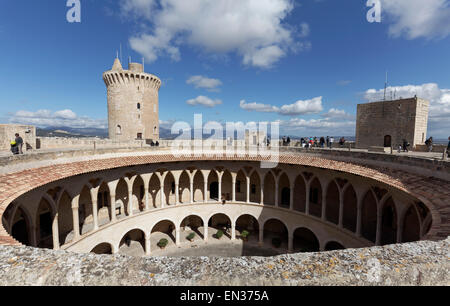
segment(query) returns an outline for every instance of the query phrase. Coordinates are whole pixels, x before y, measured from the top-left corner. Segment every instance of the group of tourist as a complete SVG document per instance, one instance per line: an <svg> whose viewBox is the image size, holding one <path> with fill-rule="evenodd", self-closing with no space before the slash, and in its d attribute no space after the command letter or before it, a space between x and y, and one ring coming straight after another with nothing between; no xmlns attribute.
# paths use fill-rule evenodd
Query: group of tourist
<svg viewBox="0 0 450 306"><path fill-rule="evenodd" d="M302 147L305 148L310 148L314 147L319 148L325 148L325 146L330 149L332 148L335 141L335 137L326 136L326 138L322 136L321 138L315 137L305 138L301 138L300 142ZM344 147L346 141L345 137L341 137L339 140L339 145L341 148Z"/></svg>
<svg viewBox="0 0 450 306"><path fill-rule="evenodd" d="M11 144L11 151L14 155L23 154L23 140L17 132L15 135L15 140L11 141L10 146Z"/></svg>

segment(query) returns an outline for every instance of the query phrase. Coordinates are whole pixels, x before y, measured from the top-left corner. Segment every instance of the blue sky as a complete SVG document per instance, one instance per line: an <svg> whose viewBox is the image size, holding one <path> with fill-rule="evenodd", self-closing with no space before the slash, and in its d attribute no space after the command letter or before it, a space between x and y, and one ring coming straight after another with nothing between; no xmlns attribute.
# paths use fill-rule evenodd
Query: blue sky
<svg viewBox="0 0 450 306"><path fill-rule="evenodd" d="M431 101L429 135L446 139L450 129L450 0L381 0L382 23L368 23L366 0L261 0L257 1L229 0L122 0L81 0L81 23L69 23L66 19L66 0L5 0L0 2L0 55L3 60L0 87L0 121L35 124L42 126L62 123L79 127L105 127L107 117L106 88L101 76L103 72L110 69L121 43L123 62L129 57L139 62L146 58L145 71L158 76L164 82L160 92L160 121L166 128L175 120L191 122L195 113L202 113L204 121L279 121L283 133L299 135L354 135L356 104L379 99L387 69L390 83L397 96L407 97L416 94Z"/></svg>

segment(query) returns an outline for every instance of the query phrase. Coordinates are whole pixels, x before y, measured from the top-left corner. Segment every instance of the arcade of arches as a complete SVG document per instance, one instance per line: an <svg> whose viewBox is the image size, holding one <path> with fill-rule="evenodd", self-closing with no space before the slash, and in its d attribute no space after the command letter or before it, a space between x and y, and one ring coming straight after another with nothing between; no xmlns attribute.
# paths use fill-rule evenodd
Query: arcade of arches
<svg viewBox="0 0 450 306"><path fill-rule="evenodd" d="M195 243L212 243L217 230L223 230L224 236L221 241L232 243L241 239L260 248L276 248L278 252L298 252L321 251L415 241L425 235L431 226L431 214L424 204L405 193L373 180L343 172L296 165L281 164L273 169L260 169L259 163L233 161L213 162L203 161L154 164L107 170L72 177L40 187L21 196L9 205L3 216L3 223L10 234L22 244L37 247L99 253L122 253L132 246L140 255L165 254L156 246L160 239L168 239L166 250L190 244L187 235L193 233ZM250 235L244 239L241 235L245 230Z"/></svg>

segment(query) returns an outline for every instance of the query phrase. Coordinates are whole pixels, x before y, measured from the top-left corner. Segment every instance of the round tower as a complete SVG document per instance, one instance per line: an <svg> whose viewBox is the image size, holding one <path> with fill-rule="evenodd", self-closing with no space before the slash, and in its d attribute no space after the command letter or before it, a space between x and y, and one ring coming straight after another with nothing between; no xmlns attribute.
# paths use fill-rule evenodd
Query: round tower
<svg viewBox="0 0 450 306"><path fill-rule="evenodd" d="M159 140L159 114L158 95L161 84L159 77L143 72L143 65L138 63L129 63L129 70L124 70L118 58L116 58L112 69L103 73L103 79L107 88L108 119L109 138L115 141L127 141L139 139L146 139Z"/></svg>

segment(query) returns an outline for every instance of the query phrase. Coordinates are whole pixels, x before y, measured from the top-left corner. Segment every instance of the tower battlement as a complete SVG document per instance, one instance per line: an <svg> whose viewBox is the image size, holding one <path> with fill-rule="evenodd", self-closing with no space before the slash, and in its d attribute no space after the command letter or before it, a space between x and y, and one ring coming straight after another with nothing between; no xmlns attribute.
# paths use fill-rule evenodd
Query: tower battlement
<svg viewBox="0 0 450 306"><path fill-rule="evenodd" d="M130 63L128 71L123 69L119 59L116 59L112 69L103 73L103 79L107 88L109 138L115 141L128 141L138 139L150 139L155 140L159 139L159 110L158 95L161 85L161 81L157 76L144 72L142 64L136 63Z"/></svg>

